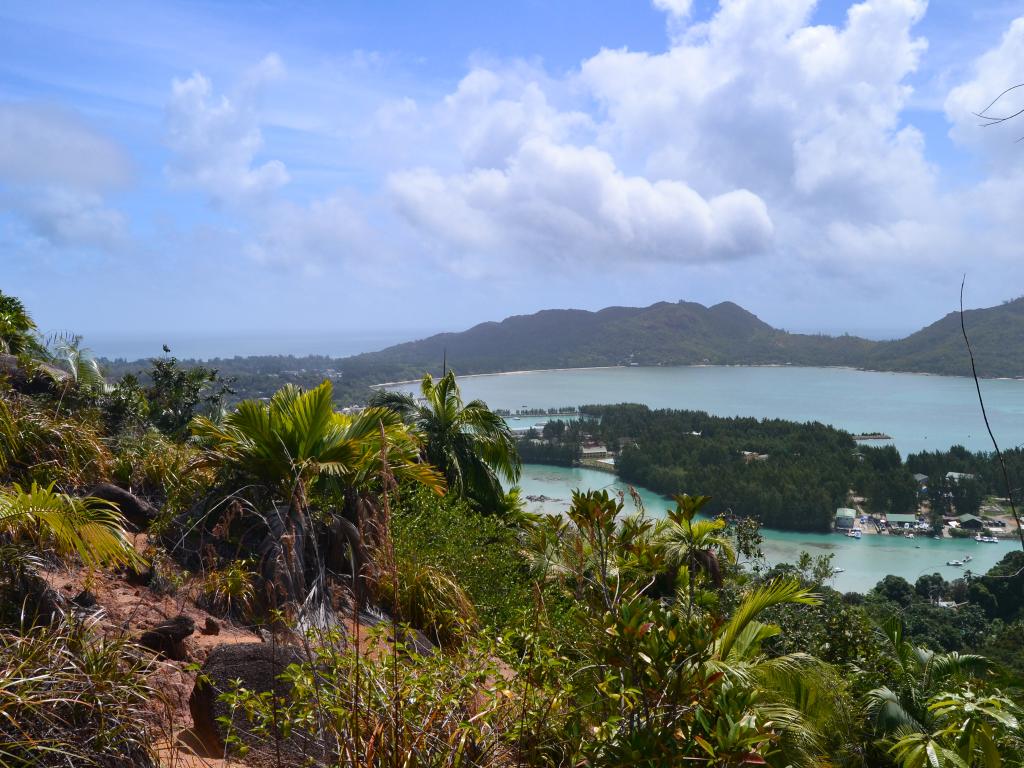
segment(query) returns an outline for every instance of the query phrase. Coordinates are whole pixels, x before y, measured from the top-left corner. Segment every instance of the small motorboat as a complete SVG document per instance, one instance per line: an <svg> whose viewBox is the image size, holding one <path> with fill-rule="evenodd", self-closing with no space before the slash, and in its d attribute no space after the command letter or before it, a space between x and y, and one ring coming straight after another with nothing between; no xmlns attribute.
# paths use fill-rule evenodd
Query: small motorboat
<svg viewBox="0 0 1024 768"><path fill-rule="evenodd" d="M959 567L963 567L964 563L959 560L951 560L946 562L947 566Z"/></svg>
<svg viewBox="0 0 1024 768"><path fill-rule="evenodd" d="M915 534L912 532L908 531L904 533L904 538L911 539L915 538Z"/></svg>
<svg viewBox="0 0 1024 768"><path fill-rule="evenodd" d="M969 554L965 554L962 559L962 563L967 563L971 561L973 557Z"/></svg>
<svg viewBox="0 0 1024 768"><path fill-rule="evenodd" d="M833 574L837 574L845 572L845 568L837 567L833 569Z"/></svg>
<svg viewBox="0 0 1024 768"><path fill-rule="evenodd" d="M847 532L846 536L850 538L861 539L862 535L862 530L859 528L853 528Z"/></svg>

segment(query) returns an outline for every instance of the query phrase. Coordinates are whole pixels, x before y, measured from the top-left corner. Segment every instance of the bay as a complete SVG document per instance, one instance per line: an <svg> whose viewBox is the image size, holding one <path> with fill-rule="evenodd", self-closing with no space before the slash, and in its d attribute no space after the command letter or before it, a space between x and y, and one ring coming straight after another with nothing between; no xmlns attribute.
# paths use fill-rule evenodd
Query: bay
<svg viewBox="0 0 1024 768"><path fill-rule="evenodd" d="M830 585L841 591L867 592L888 573L901 576L913 584L921 575L938 572L949 581L959 577L967 570L983 574L1015 546L1015 540L1002 540L997 544L948 539L938 541L925 537L906 539L898 536L866 535L858 541L839 534L816 534L764 529L762 549L766 563L796 562L802 550L817 555L834 554L833 566L844 570L834 576ZM593 490L605 489L612 493L623 493L626 512L634 510L627 485L612 474L585 468L570 468L529 464L524 466L520 485L524 497L535 497L533 501L526 501L527 510L535 513L562 514L570 507L572 489ZM661 518L672 502L649 489L636 488L648 515ZM949 560L962 560L966 553L973 557L966 569L945 565Z"/></svg>
<svg viewBox="0 0 1024 768"><path fill-rule="evenodd" d="M480 398L493 408L518 409L632 402L659 408L702 410L717 416L745 416L821 422L855 433L885 432L904 456L911 452L943 450L958 444L973 450L991 450L972 379L918 374L873 372L839 368L713 366L637 367L540 371L459 377L464 399ZM813 534L765 529L763 549L767 562L795 562L802 550L814 555L833 553L835 567L845 569L834 577L833 586L844 591L867 591L888 573L914 581L923 574L937 572L950 580L964 571L944 564L971 554L970 571L984 573L1015 545L1008 540L986 545L967 540L866 536L859 541L837 534ZM524 496L546 497L526 505L533 511L557 514L568 508L572 488L626 491L627 487L612 474L587 469L526 465L521 484ZM982 380L981 386L992 427L1003 448L1024 444L1024 380ZM650 490L637 488L650 514L662 514L669 501ZM546 418L524 417L511 423L518 427L541 423ZM415 385L401 385L393 388L415 391Z"/></svg>
<svg viewBox="0 0 1024 768"><path fill-rule="evenodd" d="M543 371L458 377L464 398L481 398L492 408L546 408L585 404L643 403L653 408L701 410L717 416L746 416L820 422L856 433L884 432L902 453L943 450L958 444L973 450L991 450L972 379L903 373L873 372L839 368L724 366L688 366L684 367L634 367ZM1024 444L1024 380L982 380L981 385L993 430L1003 449ZM414 391L414 384L395 387Z"/></svg>

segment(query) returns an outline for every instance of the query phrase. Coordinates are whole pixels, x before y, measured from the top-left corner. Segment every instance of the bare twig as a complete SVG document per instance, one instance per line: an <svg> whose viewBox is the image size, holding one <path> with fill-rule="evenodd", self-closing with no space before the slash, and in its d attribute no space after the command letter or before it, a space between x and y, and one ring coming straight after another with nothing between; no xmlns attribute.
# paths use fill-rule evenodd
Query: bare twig
<svg viewBox="0 0 1024 768"><path fill-rule="evenodd" d="M985 125L992 125L1009 120L1023 113L1024 110L1022 110L1010 115L1001 117L995 117L985 114L1008 93L1018 88L1024 87L1024 82L1010 87L1006 89L1001 93L987 106L979 112L975 113L975 116L988 121Z"/></svg>
<svg viewBox="0 0 1024 768"><path fill-rule="evenodd" d="M972 348L967 334L964 317L963 300L964 287L966 279L966 274L961 282L960 299L960 316L961 328L970 359L973 377L985 425L994 448L1001 469L1012 514L1016 523L1022 549L1024 549L1024 530L1021 526L1021 521L1014 503L1008 473L1004 459L990 425L981 391Z"/></svg>

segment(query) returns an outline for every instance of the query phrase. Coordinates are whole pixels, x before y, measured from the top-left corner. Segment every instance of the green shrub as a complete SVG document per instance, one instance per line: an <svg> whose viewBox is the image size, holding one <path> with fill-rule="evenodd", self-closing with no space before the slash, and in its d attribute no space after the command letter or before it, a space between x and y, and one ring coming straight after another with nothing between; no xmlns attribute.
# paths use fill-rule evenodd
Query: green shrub
<svg viewBox="0 0 1024 768"><path fill-rule="evenodd" d="M487 627L500 628L514 625L531 604L531 588L525 562L521 555L517 531L494 516L485 516L473 511L467 503L448 496L440 497L426 490L404 487L395 505L392 526L396 559L410 575L427 565L439 569L464 590L475 607L481 623Z"/></svg>
<svg viewBox="0 0 1024 768"><path fill-rule="evenodd" d="M489 645L469 646L458 653L391 654L390 625L379 625L369 631L362 649L338 635L313 637L311 661L289 665L279 677L282 682L276 694L239 688L222 695L230 710L228 747L249 756L254 764L282 764L274 757L290 745L275 743L279 735L303 747L304 754L317 756L319 764L338 766L407 766L411 768L507 768L515 763L509 737L521 712L511 694L510 685L494 661L495 652Z"/></svg>
<svg viewBox="0 0 1024 768"><path fill-rule="evenodd" d="M210 469L197 467L195 463L200 453L197 449L190 445L175 442L155 430L150 430L137 437L123 439L118 446L113 462L112 475L121 484L133 492L150 500L162 508L164 518L186 509L209 488L213 481L213 473Z"/></svg>
<svg viewBox="0 0 1024 768"><path fill-rule="evenodd" d="M214 611L226 616L233 616L244 620L250 617L256 599L255 574L252 569L252 563L247 560L236 560L219 569L211 571L205 576L202 585L202 592L205 603Z"/></svg>
<svg viewBox="0 0 1024 768"><path fill-rule="evenodd" d="M393 580L385 578L378 586L380 597L395 610L400 619L421 630L441 646L460 645L478 626L477 612L472 602L457 582L439 568L421 563L400 560L397 564L397 578ZM397 596L394 590L397 582Z"/></svg>

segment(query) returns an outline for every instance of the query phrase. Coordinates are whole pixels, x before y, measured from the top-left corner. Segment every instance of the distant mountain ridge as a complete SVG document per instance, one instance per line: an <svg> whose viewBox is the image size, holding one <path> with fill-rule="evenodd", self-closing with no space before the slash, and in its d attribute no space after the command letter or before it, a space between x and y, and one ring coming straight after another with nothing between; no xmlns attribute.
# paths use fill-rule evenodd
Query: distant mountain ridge
<svg viewBox="0 0 1024 768"><path fill-rule="evenodd" d="M623 365L780 364L819 366L847 366L877 370L970 375L969 359L961 336L959 313L955 312L903 339L881 342L856 337L795 334L776 329L733 302L724 302L708 307L692 302L659 302L647 307L609 307L595 312L583 310L545 310L529 315L516 315L499 322L485 322L459 333L444 333L343 359L340 367L349 380L373 377L380 381L420 376L425 371L439 371L443 360L461 375L519 370ZM991 377L1024 377L1024 296L995 307L965 311L965 319L981 375Z"/></svg>

